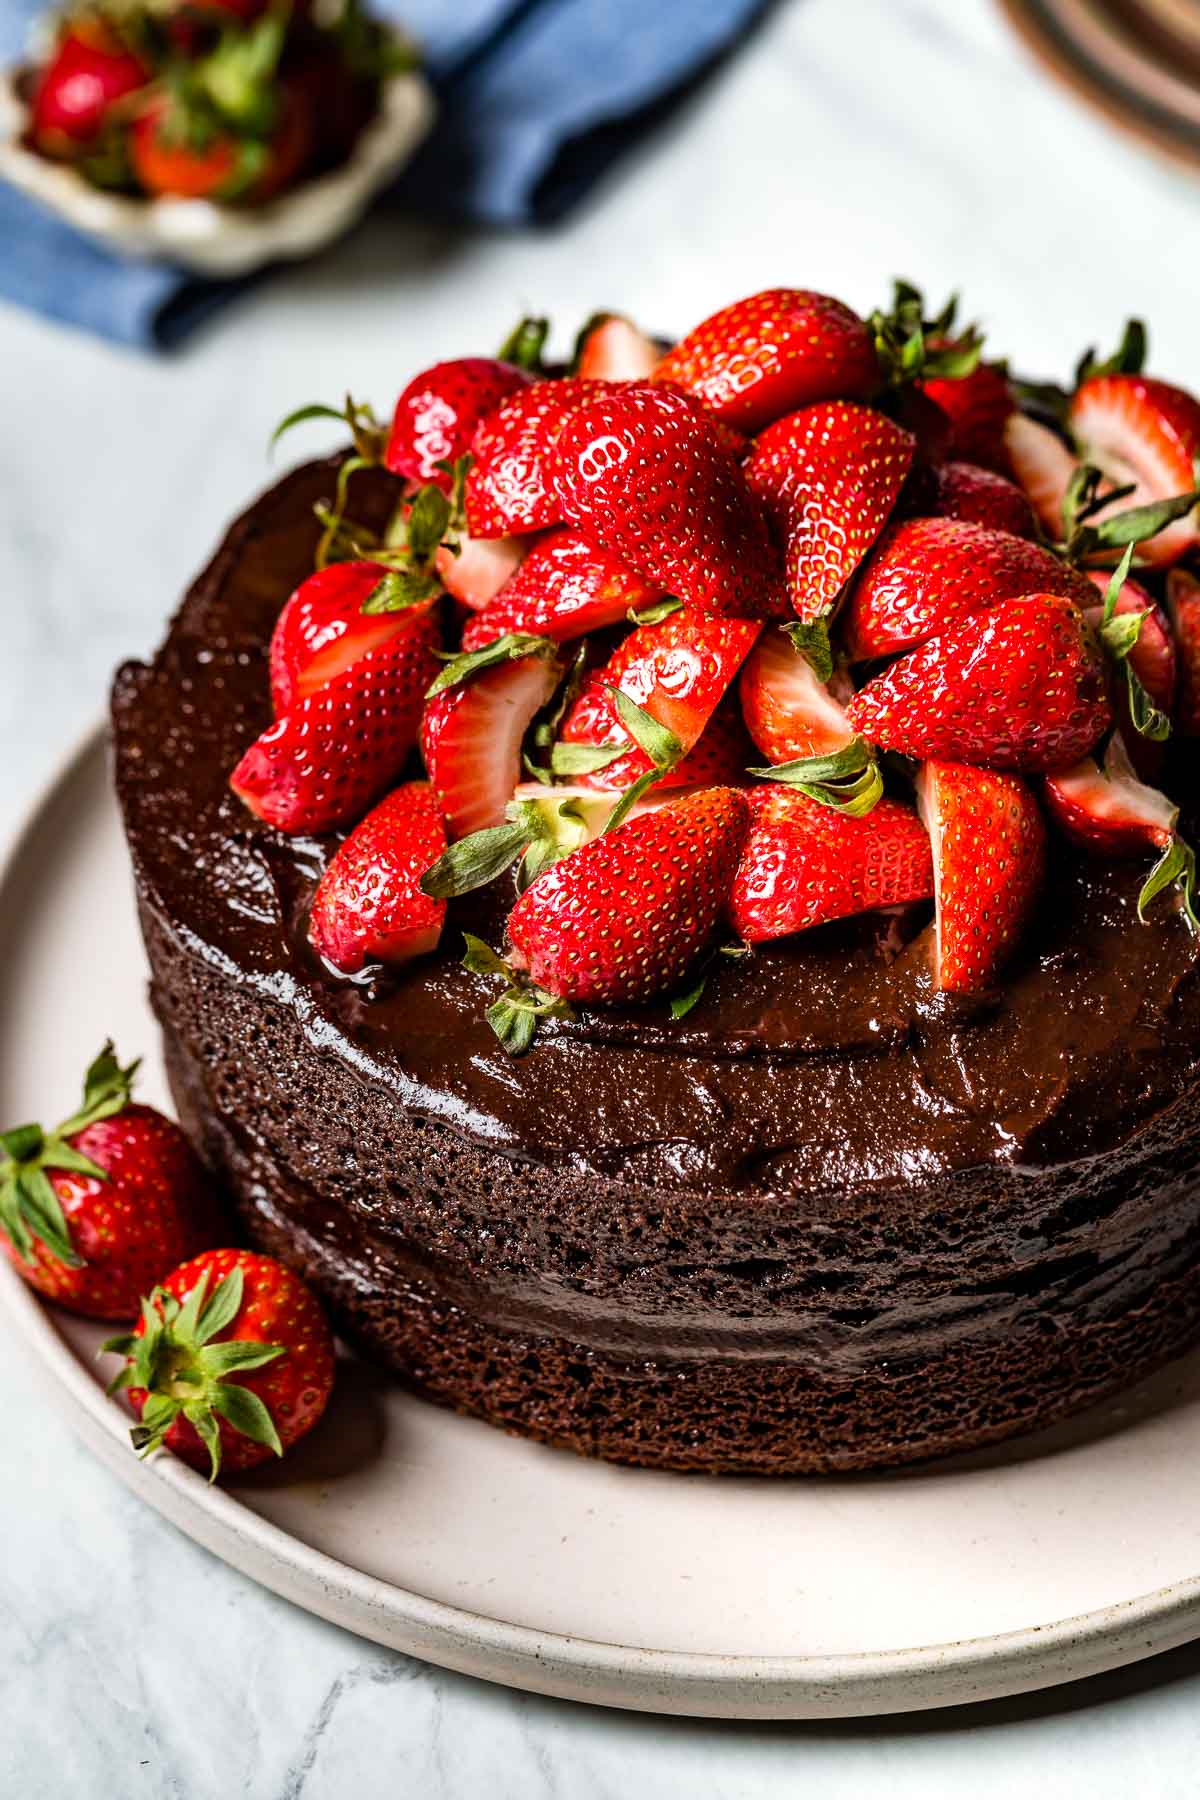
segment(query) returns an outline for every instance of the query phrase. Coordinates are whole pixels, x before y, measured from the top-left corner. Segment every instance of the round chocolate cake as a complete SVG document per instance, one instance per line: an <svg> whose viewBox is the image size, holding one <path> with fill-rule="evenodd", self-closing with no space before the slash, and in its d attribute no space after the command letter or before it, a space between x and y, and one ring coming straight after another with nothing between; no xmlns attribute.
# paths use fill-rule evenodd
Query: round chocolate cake
<svg viewBox="0 0 1200 1800"><path fill-rule="evenodd" d="M931 903L837 920L722 963L687 1016L674 1019L664 999L546 1019L526 1056L509 1057L483 1016L495 985L461 966L463 929L495 944L516 893L511 872L452 904L438 952L352 981L334 975L308 946L306 912L337 835L286 835L253 817L229 789L230 770L270 720L267 651L280 606L314 565L314 503L332 488L330 463L293 472L240 519L187 598L154 662L121 669L112 699L117 781L173 1091L186 1129L232 1191L248 1236L310 1279L351 1341L429 1397L515 1431L593 1455L666 1469L781 1473L872 1468L984 1444L1078 1408L1186 1347L1200 1326L1200 951L1180 912L1160 902L1147 926L1136 917L1144 866L1088 857L1053 838L1037 910L999 985L971 998L936 991L930 980ZM370 471L354 476L355 516L379 526L394 503L394 478Z"/></svg>

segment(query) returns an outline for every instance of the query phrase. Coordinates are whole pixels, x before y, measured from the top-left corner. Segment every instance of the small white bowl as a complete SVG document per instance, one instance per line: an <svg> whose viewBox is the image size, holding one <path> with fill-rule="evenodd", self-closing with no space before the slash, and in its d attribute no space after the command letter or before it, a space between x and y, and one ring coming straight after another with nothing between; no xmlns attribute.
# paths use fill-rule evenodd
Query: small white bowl
<svg viewBox="0 0 1200 1800"><path fill-rule="evenodd" d="M0 176L32 196L84 234L126 256L169 261L208 276L239 276L272 261L305 257L339 237L362 215L373 195L401 170L431 126L435 109L430 87L419 73L409 70L383 80L378 111L361 132L348 160L259 206L240 208L207 200L165 197L142 199L98 190L73 168L38 155L23 143L30 111L20 92L18 69L0 74Z"/></svg>

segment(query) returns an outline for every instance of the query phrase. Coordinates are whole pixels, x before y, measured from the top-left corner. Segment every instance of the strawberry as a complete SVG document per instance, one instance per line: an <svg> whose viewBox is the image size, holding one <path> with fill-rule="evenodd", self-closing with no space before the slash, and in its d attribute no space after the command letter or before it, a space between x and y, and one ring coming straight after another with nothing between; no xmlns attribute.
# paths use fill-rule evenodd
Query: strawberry
<svg viewBox="0 0 1200 1800"><path fill-rule="evenodd" d="M612 691L619 691L674 736L681 755L696 745L761 629L756 622L710 616L684 608L629 633L603 668L590 676L564 720L554 758L555 769L576 776L584 786L623 791L652 768L651 758L639 744L633 743ZM600 767L571 767L568 746L595 748L625 745L628 749ZM685 777L679 761L665 778L676 784Z"/></svg>
<svg viewBox="0 0 1200 1800"><path fill-rule="evenodd" d="M38 149L48 156L70 156L95 139L104 126L115 103L145 86L151 80L151 71L98 12L77 14L61 31L52 54L39 75L32 102L32 138Z"/></svg>
<svg viewBox="0 0 1200 1800"><path fill-rule="evenodd" d="M369 651L381 647L408 629L416 613L414 609L376 614L363 613L363 604L390 572L385 566L368 560L334 563L305 579L285 603L275 627L270 645L270 676L273 707L277 717L343 673Z"/></svg>
<svg viewBox="0 0 1200 1800"><path fill-rule="evenodd" d="M1184 390L1143 375L1119 373L1096 376L1081 383L1069 407L1069 424L1082 460L1099 468L1116 485L1135 485L1124 504L1132 508L1186 493L1196 487L1195 468L1200 452L1200 403ZM1140 561L1153 566L1169 565L1200 544L1200 519L1195 508L1137 545Z"/></svg>
<svg viewBox="0 0 1200 1800"><path fill-rule="evenodd" d="M576 353L576 370L579 378L618 381L642 381L649 377L661 358L657 345L626 318L618 314L600 313L588 322L581 333Z"/></svg>
<svg viewBox="0 0 1200 1800"><path fill-rule="evenodd" d="M808 659L794 647L784 628L773 626L765 629L745 660L739 679L740 698L746 724L759 752L774 764L834 753L849 744L853 737L841 702L819 678Z"/></svg>
<svg viewBox="0 0 1200 1800"><path fill-rule="evenodd" d="M551 457L552 482L561 514L596 544L651 581L703 612L758 618L782 610L778 565L765 520L741 470L697 405L674 388L629 384L595 396L570 413L557 437Z"/></svg>
<svg viewBox="0 0 1200 1800"><path fill-rule="evenodd" d="M734 929L746 942L755 943L805 930L848 915L926 899L933 891L928 837L911 809L886 797L861 817L819 803L793 787L769 782L748 790L751 827L733 885L729 911Z"/></svg>
<svg viewBox="0 0 1200 1800"><path fill-rule="evenodd" d="M1078 608L1066 598L1038 592L959 621L904 655L860 690L846 709L851 728L871 743L912 756L1039 773L1069 764L1088 752L1113 722L1099 653Z"/></svg>
<svg viewBox="0 0 1200 1800"><path fill-rule="evenodd" d="M1017 943L1040 891L1045 863L1045 829L1035 797L1020 777L936 759L925 764L918 778L918 803L931 840L935 889L935 983L944 992L974 992L992 986L1001 967Z"/></svg>
<svg viewBox="0 0 1200 1800"><path fill-rule="evenodd" d="M750 434L800 407L826 399L867 397L879 386L880 372L870 332L862 319L842 302L811 291L780 288L763 291L726 307L694 328L658 363L653 380L674 383L697 395L717 418Z"/></svg>
<svg viewBox="0 0 1200 1800"><path fill-rule="evenodd" d="M218 1235L221 1221L202 1168L179 1128L156 1110L129 1100L137 1063L121 1068L109 1043L87 1070L80 1110L51 1133L31 1123L0 1134L0 1246L20 1275L42 1294L84 1317L124 1319L137 1309L140 1296L180 1260L195 1254Z"/></svg>
<svg viewBox="0 0 1200 1800"><path fill-rule="evenodd" d="M320 1306L310 1289L278 1260L246 1250L213 1249L179 1265L142 1302L141 1316L132 1332L101 1347L126 1359L108 1392L125 1391L140 1422L130 1431L133 1446L143 1458L162 1446L215 1481L218 1474L246 1470L287 1449L315 1425L326 1408L335 1373L333 1337Z"/></svg>
<svg viewBox="0 0 1200 1800"><path fill-rule="evenodd" d="M492 603L521 564L530 541L524 537L473 538L464 532L456 532L453 549L447 542L439 544L434 555L434 569L450 595L473 610L480 612Z"/></svg>
<svg viewBox="0 0 1200 1800"><path fill-rule="evenodd" d="M963 521L937 518L904 521L888 532L864 566L850 594L843 618L845 646L852 661L868 660L895 653L996 604L1031 593L1061 594L1085 608L1094 600L1089 581L1042 546L1006 533Z"/></svg>
<svg viewBox="0 0 1200 1800"><path fill-rule="evenodd" d="M1006 376L995 366L980 362L969 373L958 376L927 376L919 384L926 396L938 406L951 422L949 456L1006 473L1008 466L1005 448L1005 425L1015 406ZM942 347L937 339L929 339L929 347L935 351Z"/></svg>
<svg viewBox="0 0 1200 1800"><path fill-rule="evenodd" d="M309 938L315 950L340 973L356 974L370 961L395 965L437 949L444 921L445 902L427 897L419 887L420 877L447 847L439 808L428 783L410 782L395 789L354 828L335 854L318 884L309 919Z"/></svg>
<svg viewBox="0 0 1200 1800"><path fill-rule="evenodd" d="M604 383L567 378L538 381L511 394L478 428L472 443L472 464L465 483L466 526L473 537L488 538L538 530L560 523L564 516L549 479L547 456L564 420L585 401L605 392Z"/></svg>
<svg viewBox="0 0 1200 1800"><path fill-rule="evenodd" d="M520 567L491 605L469 623L463 638L463 649L473 650L508 632L530 633L564 641L622 622L628 614L662 599L661 591L574 530L558 527L535 540Z"/></svg>
<svg viewBox="0 0 1200 1800"><path fill-rule="evenodd" d="M886 524L912 463L915 442L909 433L882 414L852 403L824 402L779 420L760 436L745 469L751 491L761 500L786 547L787 584L793 607L802 620L813 621L832 611L845 585Z"/></svg>
<svg viewBox="0 0 1200 1800"><path fill-rule="evenodd" d="M1004 430L1005 451L1014 479L1028 498L1046 535L1055 543L1065 535L1063 505L1078 464L1077 458L1059 436L1046 425L1019 412L1013 412L1006 422Z"/></svg>
<svg viewBox="0 0 1200 1800"><path fill-rule="evenodd" d="M1037 522L1031 502L1012 481L990 469L962 461L948 461L931 470L935 496L928 510L932 515L971 522L1020 537L1033 539L1037 536Z"/></svg>
<svg viewBox="0 0 1200 1800"><path fill-rule="evenodd" d="M312 118L298 95L281 82L276 93L275 123L266 136L249 136L215 126L198 142L196 132L171 95L156 101L133 121L128 136L129 158L140 187L149 195L262 204L296 182L310 159L313 137Z"/></svg>
<svg viewBox="0 0 1200 1800"><path fill-rule="evenodd" d="M1169 716L1174 712L1177 680L1176 656L1167 617L1147 589L1136 581L1126 579L1118 596L1115 609L1117 614L1140 614L1142 619L1141 629L1129 655L1130 664L1155 706ZM1107 571L1090 571L1090 580L1103 595L1110 580ZM1102 621L1103 605L1084 609L1091 624L1098 629Z"/></svg>
<svg viewBox="0 0 1200 1800"><path fill-rule="evenodd" d="M562 673L549 640L513 636L444 669L421 722L421 748L430 780L445 819L448 837L455 839L504 823L506 807L520 774L522 741L535 715L550 699Z"/></svg>
<svg viewBox="0 0 1200 1800"><path fill-rule="evenodd" d="M1120 737L1111 738L1102 767L1089 755L1067 769L1046 776L1043 789L1046 807L1058 828L1078 847L1108 858L1136 857L1151 849L1164 850L1174 839L1179 809L1160 792L1138 780Z"/></svg>
<svg viewBox="0 0 1200 1800"><path fill-rule="evenodd" d="M422 609L389 641L367 652L320 688L297 701L263 733L244 754L229 783L257 818L287 833L328 831L354 821L397 778L414 744L426 689L437 671L438 624L434 613Z"/></svg>
<svg viewBox="0 0 1200 1800"><path fill-rule="evenodd" d="M587 844L546 871L521 895L508 920L512 965L543 991L562 1000L584 1002L639 1002L675 987L712 939L724 908L746 831L748 811L740 792L711 787L639 816Z"/></svg>
<svg viewBox="0 0 1200 1800"><path fill-rule="evenodd" d="M678 788L746 785L748 767L754 760L755 748L747 732L737 697L731 690L720 701L694 744L677 765L647 792L646 798L650 799L662 789L667 797Z"/></svg>
<svg viewBox="0 0 1200 1800"><path fill-rule="evenodd" d="M1176 720L1179 731L1186 736L1200 736L1200 580L1187 571L1176 567L1167 578L1167 606L1177 655L1178 681Z"/></svg>
<svg viewBox="0 0 1200 1800"><path fill-rule="evenodd" d="M495 358L467 357L435 364L412 379L397 399L384 456L385 466L398 475L419 482L433 482L450 494L454 477L439 464L456 462L470 451L479 424L511 394L529 385L531 377L523 370Z"/></svg>

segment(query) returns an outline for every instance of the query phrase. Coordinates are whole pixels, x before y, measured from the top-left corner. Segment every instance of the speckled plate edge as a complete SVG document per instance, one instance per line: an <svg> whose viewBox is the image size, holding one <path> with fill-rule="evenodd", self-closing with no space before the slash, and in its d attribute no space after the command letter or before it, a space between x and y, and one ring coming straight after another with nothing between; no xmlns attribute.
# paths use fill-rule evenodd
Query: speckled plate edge
<svg viewBox="0 0 1200 1800"><path fill-rule="evenodd" d="M1200 1575L1104 1608L1017 1631L892 1651L796 1656L709 1655L629 1647L535 1630L453 1607L370 1576L309 1547L167 1455L142 1463L129 1454L126 1416L78 1360L54 1326L52 1314L5 1265L0 1265L0 1293L8 1323L27 1354L33 1374L82 1440L122 1481L191 1538L232 1566L294 1603L365 1638L450 1669L520 1689L595 1704L687 1716L774 1720L869 1716L995 1699L1097 1674L1179 1646L1200 1635ZM97 726L79 743L27 812L0 864L0 937L15 866L43 816L105 745L105 729Z"/></svg>

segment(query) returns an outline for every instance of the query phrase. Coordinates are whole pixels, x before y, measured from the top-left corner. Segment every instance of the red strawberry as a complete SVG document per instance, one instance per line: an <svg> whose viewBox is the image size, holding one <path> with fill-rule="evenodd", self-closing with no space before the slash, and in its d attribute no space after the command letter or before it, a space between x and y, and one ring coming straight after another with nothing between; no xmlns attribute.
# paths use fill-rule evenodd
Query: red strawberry
<svg viewBox="0 0 1200 1800"><path fill-rule="evenodd" d="M758 618L781 610L780 577L766 522L738 464L724 447L699 407L673 388L628 384L591 399L570 414L557 437L552 457L553 483L561 513L593 541L649 580L704 612Z"/></svg>
<svg viewBox="0 0 1200 1800"><path fill-rule="evenodd" d="M924 899L933 892L929 840L912 810L886 797L861 818L821 804L784 783L769 783L750 789L751 827L732 890L729 913L736 932L747 942L754 943L798 932L842 917Z"/></svg>
<svg viewBox="0 0 1200 1800"><path fill-rule="evenodd" d="M230 131L218 131L202 141L197 137L185 103L170 93L155 101L132 122L127 138L130 161L139 186L149 195L262 204L295 183L309 161L313 145L313 120L301 90L281 81L277 91L277 121L269 136L252 141L253 160L247 159L247 140Z"/></svg>
<svg viewBox="0 0 1200 1800"><path fill-rule="evenodd" d="M605 392L605 384L571 378L538 381L514 393L480 424L472 444L473 462L465 485L466 526L473 537L488 538L542 529L560 522L564 515L552 488L547 467L549 452L565 419L584 402Z"/></svg>
<svg viewBox="0 0 1200 1800"><path fill-rule="evenodd" d="M511 394L529 385L532 377L512 364L486 357L466 357L435 364L412 379L398 398L384 457L385 465L398 475L423 483L435 483L449 494L454 478L437 465L456 461L469 452L479 423Z"/></svg>
<svg viewBox="0 0 1200 1800"><path fill-rule="evenodd" d="M1111 738L1102 769L1092 756L1045 778L1044 795L1047 809L1059 829L1077 846L1101 856L1118 858L1139 856L1149 849L1165 849L1174 838L1179 809L1160 792L1138 780L1119 736Z"/></svg>
<svg viewBox="0 0 1200 1800"><path fill-rule="evenodd" d="M526 537L473 538L462 531L456 535L457 549L452 549L442 542L435 551L434 564L438 577L452 596L473 610L480 611L489 606L520 566L530 541Z"/></svg>
<svg viewBox="0 0 1200 1800"><path fill-rule="evenodd" d="M415 742L426 690L437 670L438 623L432 612L420 611L397 636L365 654L315 692L298 701L263 733L242 757L229 784L258 818L286 833L322 832L353 822L397 778Z"/></svg>
<svg viewBox="0 0 1200 1800"><path fill-rule="evenodd" d="M762 633L743 666L739 680L740 697L746 724L759 752L775 765L802 758L831 754L845 747L853 738L842 703L818 677L806 657L796 649L782 627L769 627Z"/></svg>
<svg viewBox="0 0 1200 1800"><path fill-rule="evenodd" d="M304 580L283 607L273 633L270 650L270 675L273 706L277 717L345 671L370 650L375 650L409 629L417 609L371 615L361 612L362 604L390 571L383 565L365 560L333 563Z"/></svg>
<svg viewBox="0 0 1200 1800"><path fill-rule="evenodd" d="M1006 454L1014 478L1031 503L1043 530L1052 541L1057 542L1064 537L1063 503L1078 460L1058 435L1047 426L1019 412L1013 412L1006 421L1004 437Z"/></svg>
<svg viewBox="0 0 1200 1800"><path fill-rule="evenodd" d="M828 401L780 420L761 435L746 466L747 483L763 504L786 545L787 585L795 612L809 622L833 610L846 583L886 524L913 461L913 436L885 416L857 404Z"/></svg>
<svg viewBox="0 0 1200 1800"><path fill-rule="evenodd" d="M931 514L970 522L1026 538L1037 537L1037 523L1031 501L1012 481L990 469L962 461L949 461L931 471L936 496L929 508Z"/></svg>
<svg viewBox="0 0 1200 1800"><path fill-rule="evenodd" d="M141 1423L130 1432L133 1445L142 1457L163 1446L196 1469L230 1473L252 1468L273 1454L280 1455L319 1421L331 1392L335 1371L333 1337L316 1297L298 1277L275 1259L245 1250L211 1249L176 1268L142 1303L142 1314L133 1332L102 1347L127 1359L108 1391L125 1390Z"/></svg>
<svg viewBox="0 0 1200 1800"><path fill-rule="evenodd" d="M1196 487L1195 466L1200 453L1200 403L1184 390L1139 374L1099 375L1083 382L1070 403L1069 422L1082 460L1099 467L1116 485L1135 484L1135 490L1121 505L1135 507L1179 495ZM1139 561L1155 566L1170 564L1200 543L1200 525L1196 509L1138 545Z"/></svg>
<svg viewBox="0 0 1200 1800"><path fill-rule="evenodd" d="M141 1295L181 1259L193 1255L219 1235L221 1221L202 1168L179 1128L155 1109L129 1101L136 1063L122 1070L109 1043L88 1069L80 1110L51 1133L31 1124L0 1134L6 1158L0 1165L0 1247L18 1272L43 1295L86 1317L126 1319L136 1310Z"/></svg>
<svg viewBox="0 0 1200 1800"><path fill-rule="evenodd" d="M990 987L1020 937L1040 890L1045 863L1045 828L1034 795L1018 777L944 761L927 762L918 779L918 800L931 839L936 898L935 983L944 991L973 992Z"/></svg>
<svg viewBox="0 0 1200 1800"><path fill-rule="evenodd" d="M731 690L721 700L694 745L671 772L647 792L646 798L651 798L662 788L667 796L678 787L744 786L748 779L747 771L755 758L755 748L747 732L736 696Z"/></svg>
<svg viewBox="0 0 1200 1800"><path fill-rule="evenodd" d="M125 44L100 14L82 13L73 18L60 35L51 58L40 73L32 104L32 136L38 148L47 155L68 156L97 136L115 102L145 86L152 73Z"/></svg>
<svg viewBox="0 0 1200 1800"><path fill-rule="evenodd" d="M871 742L907 755L1035 772L1066 766L1091 749L1113 720L1100 659L1079 609L1062 597L1041 593L1014 600L960 621L906 654L870 682L852 699L846 711L853 730Z"/></svg>
<svg viewBox="0 0 1200 1800"><path fill-rule="evenodd" d="M840 301L811 291L776 288L753 295L719 311L689 332L655 369L653 380L674 383L697 395L718 418L752 435L776 419L818 400L866 397L880 385L880 371L871 335L862 319Z"/></svg>
<svg viewBox="0 0 1200 1800"><path fill-rule="evenodd" d="M548 654L532 653L502 662L437 693L428 703L421 726L421 747L431 785L439 800L449 837L454 840L505 821L505 809L520 776L522 740L537 711L551 698L562 670Z"/></svg>
<svg viewBox="0 0 1200 1800"><path fill-rule="evenodd" d="M1167 606L1177 654L1178 675L1177 728L1186 736L1200 736L1200 580L1184 569L1172 569L1167 580Z"/></svg>
<svg viewBox="0 0 1200 1800"><path fill-rule="evenodd" d="M1005 425L1015 406L1007 379L999 369L982 362L969 374L955 377L934 376L921 379L922 390L944 412L951 422L950 457L1006 472L1008 467L1004 442ZM929 340L929 347L935 351L944 346L936 338Z"/></svg>
<svg viewBox="0 0 1200 1800"><path fill-rule="evenodd" d="M435 950L439 941L445 914L445 902L427 897L419 887L420 877L444 851L447 845L439 808L428 783L410 782L395 789L359 823L335 853L316 890L309 921L309 939L316 951L343 974L357 974L369 960L395 965Z"/></svg>
<svg viewBox="0 0 1200 1800"><path fill-rule="evenodd" d="M622 315L601 314L585 328L578 356L577 372L580 378L618 381L629 380L641 381L648 378L660 360L660 353L654 342Z"/></svg>
<svg viewBox="0 0 1200 1800"><path fill-rule="evenodd" d="M609 690L618 689L677 737L685 752L695 746L762 628L754 621L713 617L683 608L656 624L637 628L624 639L603 669L592 674L562 724L559 744L591 746L630 744L628 752L601 768L579 774L580 785L622 791L654 766L645 751L631 742ZM677 784L683 777L680 763L666 779Z"/></svg>
<svg viewBox="0 0 1200 1800"><path fill-rule="evenodd" d="M489 607L469 623L463 637L463 649L472 650L508 632L530 633L564 641L622 622L630 610L637 610L661 599L661 591L575 531L560 527L535 540L519 569Z"/></svg>
<svg viewBox="0 0 1200 1800"><path fill-rule="evenodd" d="M551 866L520 897L507 923L514 966L525 971L538 988L570 1002L638 1002L675 987L712 939L720 919L741 850L748 817L746 802L736 790L710 787L628 821Z"/></svg>
<svg viewBox="0 0 1200 1800"><path fill-rule="evenodd" d="M936 518L905 521L888 532L863 568L851 592L843 618L845 647L853 661L892 655L991 606L1035 592L1064 595L1085 608L1094 599L1087 578L1065 564L1044 547L1006 533L963 521Z"/></svg>
<svg viewBox="0 0 1200 1800"><path fill-rule="evenodd" d="M1137 581L1126 579L1118 597L1115 610L1117 614L1139 613L1144 618L1138 638L1129 654L1129 663L1156 707L1170 716L1174 710L1177 680L1176 657L1167 617L1147 589ZM1102 595L1106 592L1110 577L1107 571L1093 571L1089 577ZM1101 623L1104 609L1102 604L1085 610L1090 622L1096 627Z"/></svg>

